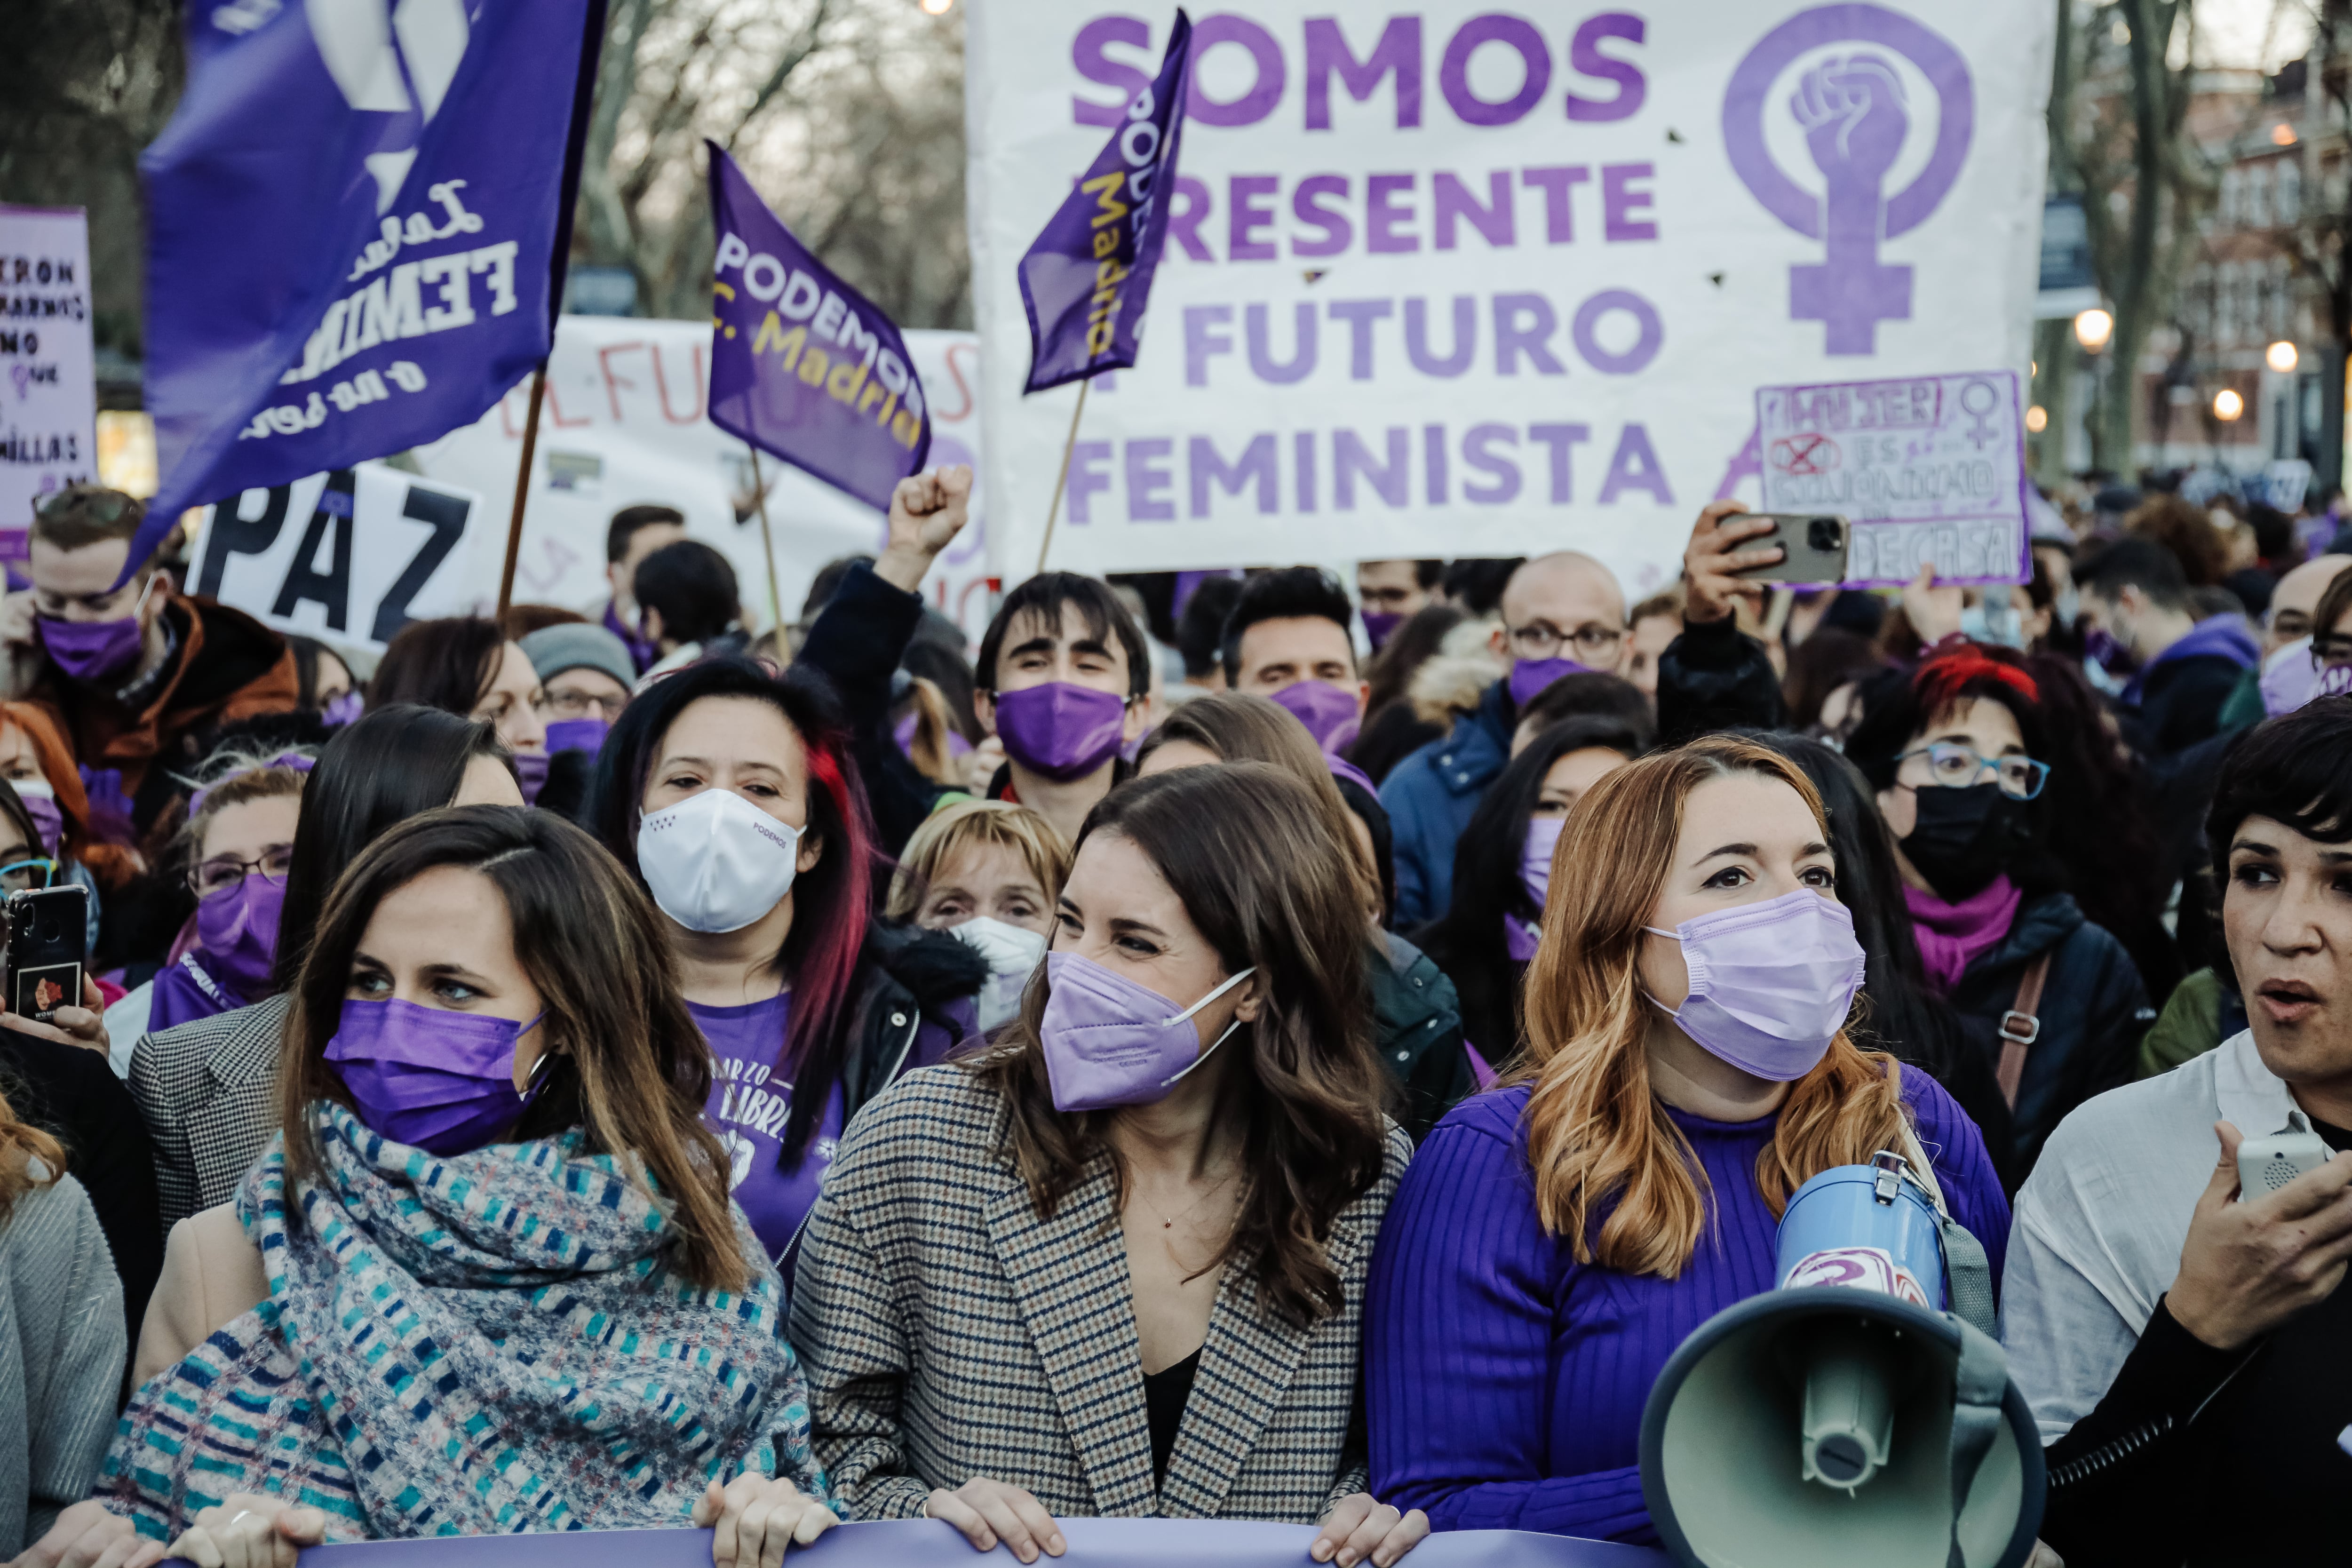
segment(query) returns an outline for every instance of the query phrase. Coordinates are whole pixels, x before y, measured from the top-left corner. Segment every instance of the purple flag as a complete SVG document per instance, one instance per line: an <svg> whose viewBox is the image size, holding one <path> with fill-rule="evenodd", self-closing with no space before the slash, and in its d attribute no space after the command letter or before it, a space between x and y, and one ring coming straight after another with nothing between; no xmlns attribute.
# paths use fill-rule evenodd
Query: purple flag
<svg viewBox="0 0 2352 1568"><path fill-rule="evenodd" d="M507 0L496 5L257 5L248 0L200 0L188 7L188 84L173 121L141 159L151 212L145 396L155 417L161 483L128 562L136 567L190 506L400 451L474 422L549 353L568 245L580 151L604 16L604 0Z"/></svg>
<svg viewBox="0 0 2352 1568"><path fill-rule="evenodd" d="M1038 391L1134 363L1149 289L1163 248L1169 207L1157 198L1175 178L1186 95L1192 26L1181 7L1158 76L1131 100L1113 137L1019 263L1018 279L1033 338L1033 365L1024 392Z"/></svg>
<svg viewBox="0 0 2352 1568"><path fill-rule="evenodd" d="M930 422L920 383L898 331L879 309L824 267L774 216L734 162L715 143L709 143L710 198L717 232L709 405L711 423L887 512L896 483L920 469L930 445Z"/></svg>

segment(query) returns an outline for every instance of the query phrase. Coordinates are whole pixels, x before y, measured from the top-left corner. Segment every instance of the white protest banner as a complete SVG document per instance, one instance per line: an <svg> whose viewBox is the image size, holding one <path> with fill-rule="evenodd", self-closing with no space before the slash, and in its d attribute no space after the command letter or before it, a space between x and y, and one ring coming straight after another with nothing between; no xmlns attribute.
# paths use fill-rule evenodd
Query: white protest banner
<svg viewBox="0 0 2352 1568"><path fill-rule="evenodd" d="M2030 576L2022 430L2017 378L2004 371L1833 384L1759 389L1756 398L1764 510L1833 512L1853 521L1847 582L1855 586L1902 585L1932 565L1940 583L2022 583Z"/></svg>
<svg viewBox="0 0 2352 1568"><path fill-rule="evenodd" d="M487 513L478 495L372 462L268 489L257 489L208 509L193 553L189 591L247 611L282 631L311 636L333 646L378 652L408 620L486 612L491 602L479 570L484 539L497 540L504 516Z"/></svg>
<svg viewBox="0 0 2352 1568"><path fill-rule="evenodd" d="M766 569L747 445L711 425L707 408L711 328L707 322L565 315L556 331L516 581L515 598L597 614L611 594L604 574L606 527L612 513L630 505L657 501L684 512L689 534L722 551L735 567L746 606L763 627L769 620ZM817 570L838 556L879 550L884 520L874 509L779 461L762 460L784 619L794 620ZM426 476L477 491L498 519L494 545L478 565L496 584L529 400L526 383L478 421L414 452ZM975 404L980 350L971 332L910 331L903 334L930 404L934 433L929 465L981 464ZM982 520L978 516L922 584L927 599L976 640L991 612Z"/></svg>
<svg viewBox="0 0 2352 1568"><path fill-rule="evenodd" d="M89 298L88 231L84 209L0 205L0 561L21 561L37 497L96 477L96 395Z"/></svg>
<svg viewBox="0 0 2352 1568"><path fill-rule="evenodd" d="M1680 0L1670 5L1529 4L1507 12L1460 0L1352 12L1322 0L1263 0L1248 11L1195 16L1193 89L1150 330L1137 368L1097 380L1079 433L1051 564L1083 570L1199 567L1340 558L1496 555L1572 546L1600 554L1637 592L1668 577L1699 506L1758 476L1749 450L1758 387L2025 367L2036 283L2053 12L2044 0L1912 0L1906 4ZM1077 388L1021 397L1029 344L1013 267L1158 58L1173 6L1141 16L1090 0L976 6L966 25L976 310L982 338L992 561L1008 580L1033 570Z"/></svg>

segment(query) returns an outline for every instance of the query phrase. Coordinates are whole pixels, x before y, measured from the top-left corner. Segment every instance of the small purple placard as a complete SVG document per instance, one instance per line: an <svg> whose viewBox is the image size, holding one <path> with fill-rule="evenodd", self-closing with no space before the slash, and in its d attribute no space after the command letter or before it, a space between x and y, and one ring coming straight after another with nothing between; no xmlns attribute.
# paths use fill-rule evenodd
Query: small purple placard
<svg viewBox="0 0 2352 1568"><path fill-rule="evenodd" d="M1850 383L1759 388L1756 394L1764 511L1834 512L1853 524L1847 587L1901 585L1931 563L1942 584L2015 584L2030 576L2022 426L2018 381L2013 372L1991 371Z"/></svg>

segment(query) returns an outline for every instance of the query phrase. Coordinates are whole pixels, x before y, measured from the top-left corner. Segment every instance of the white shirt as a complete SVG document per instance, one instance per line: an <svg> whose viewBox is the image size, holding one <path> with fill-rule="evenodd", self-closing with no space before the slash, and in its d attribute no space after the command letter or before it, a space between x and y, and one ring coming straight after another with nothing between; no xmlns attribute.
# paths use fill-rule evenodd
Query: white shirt
<svg viewBox="0 0 2352 1568"><path fill-rule="evenodd" d="M110 1062L118 1078L127 1079L137 1043L147 1034L153 995L153 983L152 979L132 989L103 1011L102 1019L110 1039Z"/></svg>
<svg viewBox="0 0 2352 1568"><path fill-rule="evenodd" d="M2263 1064L2249 1029L2164 1075L2105 1092L2076 1109L2059 1124L2017 1198L2005 1268L2000 1327L2012 1378L2032 1405L2044 1444L2063 1436L2103 1398L2175 1276L2195 1205L2210 1182L2220 1150L2211 1124L2224 1119L2250 1138L2284 1130L2294 1104L2286 1085Z"/></svg>

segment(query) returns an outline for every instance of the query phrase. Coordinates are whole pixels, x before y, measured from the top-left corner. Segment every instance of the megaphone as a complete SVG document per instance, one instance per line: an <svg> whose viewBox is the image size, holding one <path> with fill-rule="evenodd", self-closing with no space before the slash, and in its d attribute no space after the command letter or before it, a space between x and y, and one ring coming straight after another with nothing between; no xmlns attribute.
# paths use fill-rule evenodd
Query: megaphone
<svg viewBox="0 0 2352 1568"><path fill-rule="evenodd" d="M1994 1337L1981 1250L1922 1190L1901 1155L1883 1152L1871 1164L1835 1167L1810 1180L1790 1198L1777 1236L1776 1289L1717 1313L1681 1344L1652 1387L1639 1440L1643 1494L1654 1526L1675 1560L1692 1568L1811 1568L1820 1563L1870 1563L1875 1568L2019 1568L2033 1550L2046 1481L2038 1429ZM1945 1310L1948 1295L1979 1322Z"/></svg>

